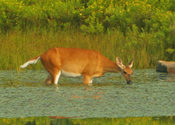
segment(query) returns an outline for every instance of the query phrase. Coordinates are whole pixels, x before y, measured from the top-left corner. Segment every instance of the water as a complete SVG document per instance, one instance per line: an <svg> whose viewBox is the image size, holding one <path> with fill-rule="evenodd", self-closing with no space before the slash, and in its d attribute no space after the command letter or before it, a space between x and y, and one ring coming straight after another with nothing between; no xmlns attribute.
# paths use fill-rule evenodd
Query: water
<svg viewBox="0 0 175 125"><path fill-rule="evenodd" d="M42 70L24 70L20 72L12 71L13 70L5 71L0 71L0 124L2 119L11 120L20 118L35 119L42 119L49 120L47 119L73 118L74 122L78 119L81 121L81 119L87 119L87 121L102 119L107 118L112 121L113 118L114 122L116 118L123 120L124 119L126 120L130 118L143 119L148 119L150 118L154 120L161 119L165 119L171 121L175 124L174 118L175 114L175 75L171 74L162 73L158 73L153 69L148 69L146 70L135 70L133 76L133 85L127 85L121 75L112 73L106 74L103 77L94 79L93 86L90 87L82 85L82 77L76 78L67 78L61 77L58 86L46 86L43 82L46 78L46 72ZM51 116L59 116L57 117L49 117Z"/></svg>

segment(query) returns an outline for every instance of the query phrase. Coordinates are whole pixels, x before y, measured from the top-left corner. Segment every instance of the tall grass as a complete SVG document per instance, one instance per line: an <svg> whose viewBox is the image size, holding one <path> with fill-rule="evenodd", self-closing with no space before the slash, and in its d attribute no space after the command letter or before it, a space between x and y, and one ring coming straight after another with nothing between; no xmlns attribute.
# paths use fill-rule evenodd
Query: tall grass
<svg viewBox="0 0 175 125"><path fill-rule="evenodd" d="M155 34L142 33L134 32L130 32L127 37L123 35L120 31L114 31L110 34L88 35L87 33L86 35L77 30L59 31L55 32L46 30L44 31L31 31L24 33L20 31L10 32L6 34L1 34L0 37L0 58L1 62L0 65L0 69L15 69L19 70L19 66L31 58L37 56L41 54L48 49L54 47L78 48L90 49L99 51L104 55L113 61L115 61L116 56L120 57L126 65L130 60L132 58L134 58L134 68L150 68L154 67L158 59L160 59L164 57L162 44L157 44L154 38ZM37 65L28 67L31 68L40 69L42 67L39 62Z"/></svg>
<svg viewBox="0 0 175 125"><path fill-rule="evenodd" d="M115 56L121 57L126 64L133 56L134 60L135 68L150 68L155 66L158 59L175 60L175 39L174 35L175 29L175 4L174 0L162 1L164 0L127 0L123 1L117 0L42 0L1 0L0 3L0 58L1 62L0 65L0 69L14 69L16 68L28 59L40 54L52 47L60 47L83 48L97 50L115 62ZM36 65L36 67L41 69L41 65Z"/></svg>

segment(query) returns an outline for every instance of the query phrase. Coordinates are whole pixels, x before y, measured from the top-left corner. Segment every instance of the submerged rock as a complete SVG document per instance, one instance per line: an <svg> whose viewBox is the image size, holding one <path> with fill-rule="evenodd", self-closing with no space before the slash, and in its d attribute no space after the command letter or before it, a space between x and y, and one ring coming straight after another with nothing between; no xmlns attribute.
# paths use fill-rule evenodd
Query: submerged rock
<svg viewBox="0 0 175 125"><path fill-rule="evenodd" d="M156 69L157 72L164 72L171 73L175 74L175 61L165 61L161 60L159 61L158 61Z"/></svg>

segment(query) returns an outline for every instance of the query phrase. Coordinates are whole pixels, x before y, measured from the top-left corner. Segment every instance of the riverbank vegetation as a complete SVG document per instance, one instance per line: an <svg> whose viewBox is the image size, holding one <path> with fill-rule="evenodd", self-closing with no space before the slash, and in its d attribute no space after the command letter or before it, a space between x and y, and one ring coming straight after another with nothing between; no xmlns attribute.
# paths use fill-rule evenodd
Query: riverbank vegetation
<svg viewBox="0 0 175 125"><path fill-rule="evenodd" d="M150 124L163 125L171 125L175 123L175 120L173 116L152 117L136 117L118 118L87 118L81 119L75 118L77 119L72 118L68 118L61 116L55 116L55 119L51 117L34 117L16 118L0 118L0 123L4 125L17 125L15 124L22 125L26 124L35 125L53 125L60 123L58 124L78 125L82 125L80 124L87 125L98 125L96 124L105 125L110 125L110 124L114 125L123 124L121 125L135 124L139 124L146 125Z"/></svg>
<svg viewBox="0 0 175 125"><path fill-rule="evenodd" d="M19 65L23 64L26 60L39 55L51 47L62 47L81 48L97 50L115 62L115 57L118 56L122 58L124 63L126 63L132 58L134 58L134 68L153 68L159 59L170 60L175 60L175 0L126 0L122 1L114 0L39 0L1 0L0 3L0 59L1 60L0 69L18 69ZM33 67L41 68L40 64Z"/></svg>

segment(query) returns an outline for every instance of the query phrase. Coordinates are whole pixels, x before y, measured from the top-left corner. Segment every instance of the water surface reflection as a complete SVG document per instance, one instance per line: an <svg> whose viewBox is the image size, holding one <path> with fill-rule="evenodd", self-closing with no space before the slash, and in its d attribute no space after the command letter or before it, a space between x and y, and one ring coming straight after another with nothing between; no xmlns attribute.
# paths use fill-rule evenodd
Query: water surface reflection
<svg viewBox="0 0 175 125"><path fill-rule="evenodd" d="M144 121L146 119L151 122L154 120L157 121L163 120L160 122L166 121L166 122L170 121L174 123L175 109L174 104L175 106L175 90L174 92L175 84L175 75L162 73L158 73L152 69L145 70L135 70L133 76L133 85L126 85L125 81L120 74L107 74L100 78L94 79L94 85L89 87L82 85L82 77L78 78L67 78L61 77L60 82L58 86L46 86L43 82L45 79L47 74L43 71L33 70L25 70L20 72L12 71L0 71L0 114L1 120L14 120L10 118L22 119L21 117L27 117L27 119L31 119L31 124L36 123L37 119L41 119L48 120L48 124L54 121L57 122L59 119L54 119L48 116L57 116L62 119L66 118L65 120L71 121L73 123L80 121L95 121L99 122L105 120L110 122L114 121L117 122L118 120L123 121L127 120L130 121L140 119L140 121ZM48 117L40 117L42 116L46 116ZM4 118L8 118L10 119L3 119Z"/></svg>

